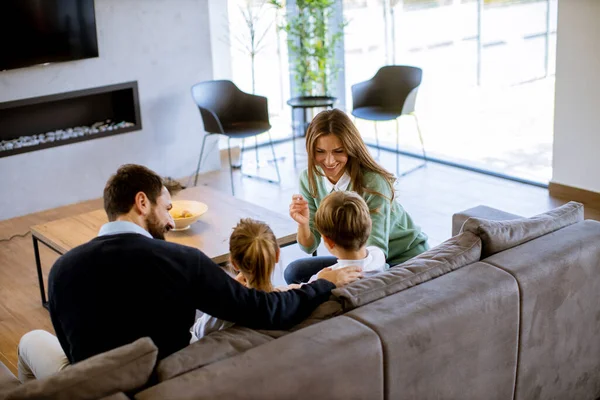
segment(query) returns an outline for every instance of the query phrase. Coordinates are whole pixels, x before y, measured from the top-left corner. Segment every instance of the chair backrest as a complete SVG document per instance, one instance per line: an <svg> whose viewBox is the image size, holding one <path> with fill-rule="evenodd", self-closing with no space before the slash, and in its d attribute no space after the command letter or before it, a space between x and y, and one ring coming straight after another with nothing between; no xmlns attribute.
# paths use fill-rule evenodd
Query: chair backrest
<svg viewBox="0 0 600 400"><path fill-rule="evenodd" d="M223 125L235 119L236 103L236 99L241 92L233 82L226 80L209 81L201 82L192 86L191 90L192 96L201 113L204 124L204 128L206 132L215 133L223 133Z"/></svg>
<svg viewBox="0 0 600 400"><path fill-rule="evenodd" d="M269 123L267 99L265 97L246 93L240 90L233 82L226 80L212 80L198 83L191 88L192 96L200 111L204 124L204 128L205 132L222 134L226 133L227 127L237 123L251 121Z"/></svg>
<svg viewBox="0 0 600 400"><path fill-rule="evenodd" d="M354 108L373 106L401 112L404 106L406 100L413 90L420 86L422 78L422 69L417 67L407 66L393 65L380 68L373 78L367 81L357 84L352 87L353 103Z"/></svg>

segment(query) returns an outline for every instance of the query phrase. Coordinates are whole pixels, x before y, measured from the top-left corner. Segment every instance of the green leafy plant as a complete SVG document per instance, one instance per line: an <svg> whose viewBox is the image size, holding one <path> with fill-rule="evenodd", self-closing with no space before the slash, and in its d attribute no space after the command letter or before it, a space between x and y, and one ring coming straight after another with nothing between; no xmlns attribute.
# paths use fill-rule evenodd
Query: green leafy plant
<svg viewBox="0 0 600 400"><path fill-rule="evenodd" d="M287 32L288 51L295 56L296 61L292 67L292 71L298 90L302 96L310 96L331 95L333 81L339 71L339 66L336 61L336 47L343 36L344 22L337 27L333 26L331 22L335 11L335 0L295 0L296 9L294 13L286 13L286 21L280 28ZM271 4L280 9L286 8L283 0L270 0Z"/></svg>

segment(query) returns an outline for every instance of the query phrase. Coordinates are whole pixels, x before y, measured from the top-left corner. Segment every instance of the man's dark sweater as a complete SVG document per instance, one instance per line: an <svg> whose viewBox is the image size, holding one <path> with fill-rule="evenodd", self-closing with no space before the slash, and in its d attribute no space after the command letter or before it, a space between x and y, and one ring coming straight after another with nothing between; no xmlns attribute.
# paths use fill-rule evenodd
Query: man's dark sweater
<svg viewBox="0 0 600 400"><path fill-rule="evenodd" d="M297 290L267 293L246 288L233 279L203 253L197 249L150 238L134 233L125 233L98 237L66 253L52 267L49 277L49 302L51 319L61 345L72 364L92 356L129 343L145 336L150 336L159 349L160 359L188 345L191 337L189 331L194 321L196 309L221 319L258 329L286 329L306 318L317 305L327 300L334 285L326 280L318 280Z"/></svg>

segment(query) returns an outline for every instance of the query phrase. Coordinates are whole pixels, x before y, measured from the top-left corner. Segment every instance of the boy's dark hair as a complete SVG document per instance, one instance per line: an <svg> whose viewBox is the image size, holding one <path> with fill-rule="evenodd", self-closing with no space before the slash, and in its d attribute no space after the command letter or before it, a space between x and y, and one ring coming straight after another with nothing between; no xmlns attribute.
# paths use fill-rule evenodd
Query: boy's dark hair
<svg viewBox="0 0 600 400"><path fill-rule="evenodd" d="M141 165L131 164L125 164L120 167L115 174L111 176L107 182L103 192L104 208L108 217L109 221L113 221L120 215L128 213L131 209L135 202L135 197L137 193L142 192L148 197L152 204L156 204L157 198L160 196L163 185L161 177L151 170Z"/></svg>
<svg viewBox="0 0 600 400"><path fill-rule="evenodd" d="M321 235L330 239L337 245L346 250L356 251L361 249L366 243L370 235L372 227L372 223L369 211L368 206L363 198L355 192L345 191L336 191L326 196L315 213L314 220L315 227Z"/></svg>

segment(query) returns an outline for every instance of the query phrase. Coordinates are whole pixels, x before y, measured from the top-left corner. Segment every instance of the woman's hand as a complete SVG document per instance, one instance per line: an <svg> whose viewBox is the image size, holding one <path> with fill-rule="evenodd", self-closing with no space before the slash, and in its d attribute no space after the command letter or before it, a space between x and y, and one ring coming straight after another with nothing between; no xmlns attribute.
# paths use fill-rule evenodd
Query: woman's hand
<svg viewBox="0 0 600 400"><path fill-rule="evenodd" d="M293 220L297 222L300 225L309 225L309 211L308 202L300 194L296 194L292 196L292 201L289 208L289 213Z"/></svg>

